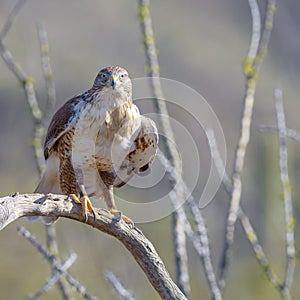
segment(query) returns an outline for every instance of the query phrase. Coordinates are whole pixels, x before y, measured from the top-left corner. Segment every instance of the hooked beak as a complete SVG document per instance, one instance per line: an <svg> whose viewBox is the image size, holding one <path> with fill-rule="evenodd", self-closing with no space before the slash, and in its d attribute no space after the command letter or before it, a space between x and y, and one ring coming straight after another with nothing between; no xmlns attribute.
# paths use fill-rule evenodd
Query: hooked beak
<svg viewBox="0 0 300 300"><path fill-rule="evenodd" d="M109 78L109 83L112 88L114 89L116 86L118 82L118 77L115 75L111 75L110 80Z"/></svg>

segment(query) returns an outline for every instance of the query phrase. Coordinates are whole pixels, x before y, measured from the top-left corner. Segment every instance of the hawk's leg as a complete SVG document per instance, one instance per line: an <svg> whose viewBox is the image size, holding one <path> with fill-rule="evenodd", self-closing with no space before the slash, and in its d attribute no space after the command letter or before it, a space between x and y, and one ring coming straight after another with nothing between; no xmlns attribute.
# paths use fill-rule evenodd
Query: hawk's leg
<svg viewBox="0 0 300 300"><path fill-rule="evenodd" d="M110 186L106 186L106 188L104 192L104 198L108 209L110 213L112 213L115 217L118 222L122 218L125 222L126 223L131 225L133 229L134 225L134 223L131 219L126 216L122 214L122 212L118 210L115 204L113 192L113 185L108 185Z"/></svg>
<svg viewBox="0 0 300 300"><path fill-rule="evenodd" d="M87 222L88 218L88 214L87 216L88 211L92 213L94 218L94 222L96 219L96 215L91 202L89 199L85 189L84 185L80 185L80 198L78 198L78 196L74 194L72 194L70 195L73 200L77 203L81 203L84 217L85 218L85 222Z"/></svg>

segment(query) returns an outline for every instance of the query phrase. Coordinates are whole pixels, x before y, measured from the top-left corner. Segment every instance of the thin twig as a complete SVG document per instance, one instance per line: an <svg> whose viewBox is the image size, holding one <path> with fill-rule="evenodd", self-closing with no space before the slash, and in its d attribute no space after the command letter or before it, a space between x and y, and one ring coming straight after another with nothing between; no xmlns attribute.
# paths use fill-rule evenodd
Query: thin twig
<svg viewBox="0 0 300 300"><path fill-rule="evenodd" d="M1 31L0 46L0 54L4 61L8 69L14 74L16 78L21 84L24 90L26 97L31 113L35 126L33 144L37 165L37 167L41 174L44 169L44 161L43 154L41 150L42 138L44 133L44 129L41 125L43 115L41 110L40 110L36 95L33 78L27 75L18 63L16 63L11 53L3 43L3 37L7 35L16 16L22 6L25 2L25 0L19 0L14 7L10 15L4 25Z"/></svg>
<svg viewBox="0 0 300 300"><path fill-rule="evenodd" d="M226 190L229 195L232 193L232 182L229 176L226 171L225 166L225 164L221 158L217 143L213 129L209 128L206 131L206 135L208 143L208 144L210 148L211 157L216 167L218 174L221 179L224 186Z"/></svg>
<svg viewBox="0 0 300 300"><path fill-rule="evenodd" d="M64 270L55 257L46 251L46 250L31 233L22 226L21 226L19 227L18 228L18 232L22 235L40 252L48 261L53 267L58 272L66 278L67 280L76 290L78 292L86 299L92 300L96 300L97 298L96 297L91 295L87 292L85 287L83 286L74 278L68 273Z"/></svg>
<svg viewBox="0 0 300 300"><path fill-rule="evenodd" d="M112 272L106 271L105 274L105 278L110 282L114 289L122 299L127 300L135 300L135 299L127 289L121 284L119 280Z"/></svg>
<svg viewBox="0 0 300 300"><path fill-rule="evenodd" d="M54 79L54 76L50 62L49 47L50 49L46 29L44 23L38 23L37 26L38 33L40 44L40 49L42 64L42 69L46 85L47 100L44 112L43 123L44 127L46 127L48 120L49 122L50 117L55 105L56 101L56 91Z"/></svg>
<svg viewBox="0 0 300 300"><path fill-rule="evenodd" d="M18 0L12 10L2 28L0 32L0 54L7 66L12 72L24 88L24 89L29 106L31 110L34 121L38 123L41 121L43 115L39 107L37 100L35 91L32 77L26 75L26 74L19 64L16 63L11 53L4 44L3 40L8 33L23 5L25 4L26 0Z"/></svg>
<svg viewBox="0 0 300 300"><path fill-rule="evenodd" d="M261 65L266 54L273 24L273 20L275 9L275 0L268 0L263 30L258 47L257 54L254 59L250 57L247 57L244 69L246 77L243 111L241 123L240 135L237 148L235 153L235 157L232 181L233 188L231 194L230 205L227 218L224 247L222 253L219 276L220 287L223 289L225 286L226 275L230 263L231 251L231 247L234 241L235 226L240 205L242 190L242 176L247 148L250 138L250 131L252 120L252 116L255 98L256 86ZM252 14L252 17L259 17L260 13ZM252 36L258 33L256 32L252 32ZM253 23L258 21L252 20ZM253 50L250 52L257 52Z"/></svg>
<svg viewBox="0 0 300 300"><path fill-rule="evenodd" d="M40 121L42 117L42 113L39 107L36 97L36 95L34 87L34 82L32 78L32 77L26 75L26 74L20 66L20 65L16 63L10 51L7 49L2 40L0 40L0 54L9 70L13 71L12 72L21 84L23 86L28 103L31 110L32 115L35 122L40 122Z"/></svg>
<svg viewBox="0 0 300 300"><path fill-rule="evenodd" d="M25 4L26 0L18 0L17 2L11 11L2 28L0 32L0 40L3 40L6 36L14 22L16 17L24 4Z"/></svg>
<svg viewBox="0 0 300 300"><path fill-rule="evenodd" d="M59 256L59 252L57 243L56 232L55 224L51 225L46 225L46 237L47 249L56 259L58 263L61 263ZM58 287L62 296L64 300L70 300L74 298L71 296L72 292L69 285L65 280L64 278L59 278L56 281L58 285ZM54 267L52 270L53 275L54 277L57 272Z"/></svg>
<svg viewBox="0 0 300 300"><path fill-rule="evenodd" d="M294 278L295 264L296 256L294 231L295 227L295 221L293 215L293 207L291 191L291 185L288 172L288 156L286 142L286 125L285 118L284 109L282 101L282 91L279 89L275 89L274 98L275 96L275 103L276 115L278 127L279 150L280 175L284 202L285 222L286 246L287 262L285 278L282 290L283 298L286 299L290 299L290 289Z"/></svg>
<svg viewBox="0 0 300 300"><path fill-rule="evenodd" d="M238 213L238 217L240 221L246 237L248 240L254 253L256 258L264 273L266 277L274 288L280 291L282 286L278 277L275 273L271 266L269 261L260 243L259 242L257 235L251 223L249 218L245 213L242 207L240 207Z"/></svg>
<svg viewBox="0 0 300 300"><path fill-rule="evenodd" d="M150 8L150 0L139 0L138 10L140 23L143 39L143 43L145 48L146 60L146 67L147 73L150 79L150 83L154 98L154 104L159 117L159 122L164 135L162 139L165 145L167 158L178 172L180 168L180 158L174 145L174 144L169 141L175 142L175 137L171 127L169 118L162 116L168 116L168 111L164 98L160 80L159 64L152 23ZM177 208L172 214L172 225L174 245L176 261L176 271L177 283L186 296L188 296L190 292L190 287L188 269L188 260L186 246L186 240L184 226L178 216L178 211L183 209L181 205L176 206L171 197L172 205ZM184 201L184 196L178 184L170 181L170 185L175 191L177 200L182 204Z"/></svg>
<svg viewBox="0 0 300 300"><path fill-rule="evenodd" d="M61 277L61 272L56 271L56 272L53 273L52 277L48 279L41 289L32 296L27 297L27 300L35 300L37 299L47 292ZM76 260L77 259L77 255L74 253L72 253L61 267L61 269L65 272L69 269Z"/></svg>
<svg viewBox="0 0 300 300"><path fill-rule="evenodd" d="M241 205L238 212L238 217L240 221L246 237L248 240L254 253L256 258L264 273L266 277L273 286L280 292L282 286L278 277L273 271L260 243L259 242L257 235L251 223L249 218L244 211ZM213 130L207 130L207 137L210 148L212 158L217 168L218 174L222 180L222 184L223 184L228 194L230 195L232 191L232 185L226 171L224 173L224 164L220 155Z"/></svg>
<svg viewBox="0 0 300 300"><path fill-rule="evenodd" d="M260 37L261 29L261 19L260 12L258 4L256 0L248 0L248 2L252 18L252 31L251 40L248 52L247 58L250 59L254 60L257 54L257 52L259 48Z"/></svg>
<svg viewBox="0 0 300 300"><path fill-rule="evenodd" d="M295 141L299 143L300 143L300 134L297 130L289 128L286 128L286 137L290 138ZM271 132L275 133L278 132L278 128L276 126L272 126L263 125L259 126L259 130L263 132Z"/></svg>

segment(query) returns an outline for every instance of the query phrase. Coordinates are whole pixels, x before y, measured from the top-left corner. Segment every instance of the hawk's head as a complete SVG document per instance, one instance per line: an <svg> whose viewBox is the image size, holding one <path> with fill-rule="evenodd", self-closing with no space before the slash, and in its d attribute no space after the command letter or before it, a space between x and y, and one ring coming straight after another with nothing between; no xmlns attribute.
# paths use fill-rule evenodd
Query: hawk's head
<svg viewBox="0 0 300 300"><path fill-rule="evenodd" d="M125 69L118 66L110 66L100 70L94 82L93 88L96 89L105 90L109 90L113 92L120 93L126 92L129 95L131 95L132 88L131 81L129 77L128 73Z"/></svg>

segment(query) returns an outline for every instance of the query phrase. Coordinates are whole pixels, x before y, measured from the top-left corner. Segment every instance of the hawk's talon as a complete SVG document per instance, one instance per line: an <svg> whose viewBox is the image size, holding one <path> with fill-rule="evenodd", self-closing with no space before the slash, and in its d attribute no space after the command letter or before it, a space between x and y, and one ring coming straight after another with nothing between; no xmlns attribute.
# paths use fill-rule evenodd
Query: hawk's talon
<svg viewBox="0 0 300 300"><path fill-rule="evenodd" d="M79 198L78 196L74 194L71 194L67 197L70 198L76 203L80 203L82 205L82 209L84 218L84 222L87 223L88 219L88 212L90 212L93 214L94 222L96 219L96 215L92 205L87 195L83 195L83 196Z"/></svg>
<svg viewBox="0 0 300 300"><path fill-rule="evenodd" d="M123 213L120 211L116 209L110 209L109 211L113 216L114 214L113 220L117 222L119 222L121 220Z"/></svg>
<svg viewBox="0 0 300 300"><path fill-rule="evenodd" d="M84 214L84 222L87 223L88 219L88 215L87 214L88 213Z"/></svg>
<svg viewBox="0 0 300 300"><path fill-rule="evenodd" d="M92 209L93 219L94 223L96 220L96 214L94 210L95 209Z"/></svg>
<svg viewBox="0 0 300 300"><path fill-rule="evenodd" d="M114 209L110 209L109 212L114 215L114 216L113 220L117 222L119 222L121 219L133 229L134 227L134 223L131 219L124 215L123 214L122 212L118 210L113 208Z"/></svg>

